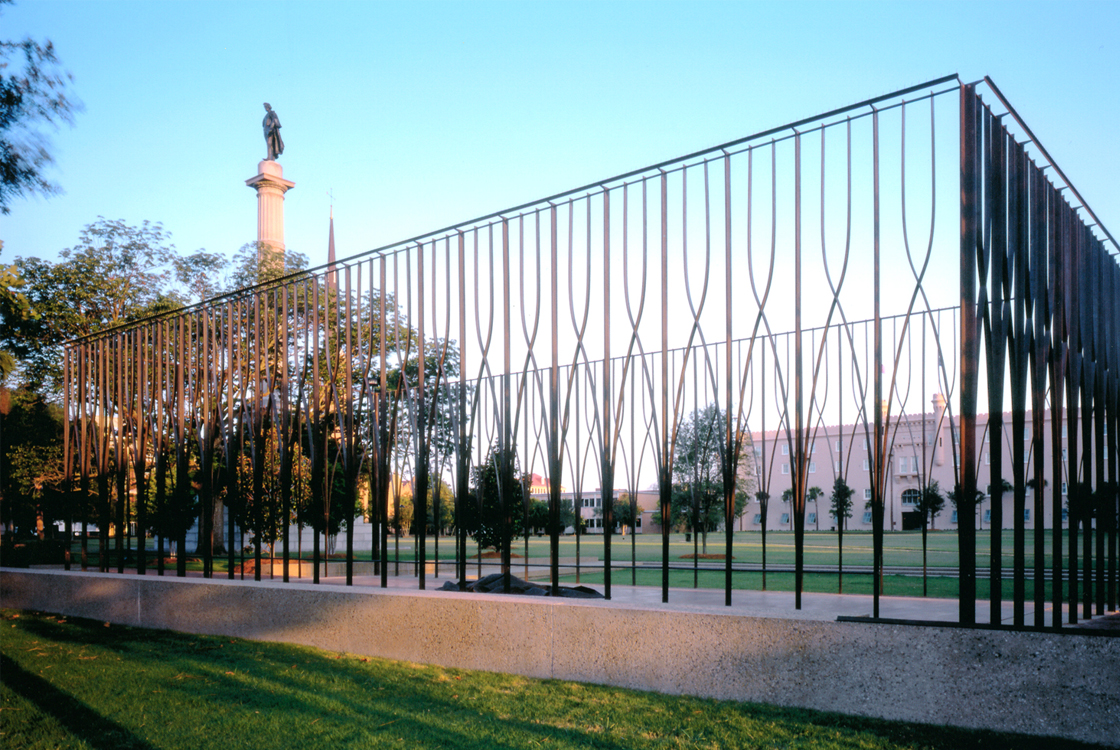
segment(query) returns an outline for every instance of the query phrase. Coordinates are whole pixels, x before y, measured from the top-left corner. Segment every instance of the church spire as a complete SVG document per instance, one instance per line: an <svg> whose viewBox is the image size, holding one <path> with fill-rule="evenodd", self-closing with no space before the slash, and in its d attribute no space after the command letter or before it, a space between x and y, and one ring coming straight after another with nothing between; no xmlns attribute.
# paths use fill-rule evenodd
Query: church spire
<svg viewBox="0 0 1120 750"><path fill-rule="evenodd" d="M330 211L329 235L328 244L328 270L327 281L328 289L337 293L338 281L338 275L335 267L336 259L333 218L333 202Z"/></svg>

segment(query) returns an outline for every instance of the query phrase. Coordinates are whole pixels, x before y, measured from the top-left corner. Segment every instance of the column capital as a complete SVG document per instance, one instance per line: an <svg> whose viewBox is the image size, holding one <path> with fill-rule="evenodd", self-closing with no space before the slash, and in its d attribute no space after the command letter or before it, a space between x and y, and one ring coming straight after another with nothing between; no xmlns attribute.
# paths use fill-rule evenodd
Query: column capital
<svg viewBox="0 0 1120 750"><path fill-rule="evenodd" d="M263 188L269 188L275 190L279 190L281 194L294 187L296 183L284 179L282 167L277 161L264 160L258 163L258 174L246 181L246 185L259 191Z"/></svg>

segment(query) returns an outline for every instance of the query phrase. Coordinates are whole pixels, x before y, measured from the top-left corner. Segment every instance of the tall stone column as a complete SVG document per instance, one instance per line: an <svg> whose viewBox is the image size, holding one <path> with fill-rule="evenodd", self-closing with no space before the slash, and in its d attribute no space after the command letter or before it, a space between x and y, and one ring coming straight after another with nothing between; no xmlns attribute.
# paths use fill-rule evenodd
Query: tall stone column
<svg viewBox="0 0 1120 750"><path fill-rule="evenodd" d="M281 165L277 161L265 160L258 164L259 173L254 177L246 180L246 184L256 190L258 198L258 242L259 252L263 252L266 247L275 252L283 253L285 249L283 211L284 194L296 184L284 179Z"/></svg>

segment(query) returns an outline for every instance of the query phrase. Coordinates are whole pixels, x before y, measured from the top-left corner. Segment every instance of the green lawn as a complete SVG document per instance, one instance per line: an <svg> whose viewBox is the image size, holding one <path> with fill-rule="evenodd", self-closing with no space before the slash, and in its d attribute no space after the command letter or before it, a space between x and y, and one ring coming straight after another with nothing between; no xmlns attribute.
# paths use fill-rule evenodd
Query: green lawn
<svg viewBox="0 0 1120 750"><path fill-rule="evenodd" d="M612 536L612 558L616 561L660 562L663 541L659 534ZM884 565L919 566L923 563L921 531L887 532L884 538ZM805 535L805 564L837 564L840 548L838 534L826 531L807 531ZM956 531L931 531L928 536L927 564L931 567L954 567L959 563ZM848 531L843 536L843 560L845 565L872 565L872 533ZM795 535L789 531L769 531L766 544L767 564L794 564ZM762 553L761 532L735 532L733 542L733 555L736 562L761 563ZM684 556L703 551L702 543L685 540L685 534L671 534L669 559L679 562ZM579 557L594 561L604 557L604 544L602 535L582 535L578 544ZM977 565L987 566L990 558L991 533L986 530L977 535ZM528 539L528 557L547 558L549 554L549 538L533 536ZM1013 563L1013 531L1002 531L1001 538L1003 566L1009 571ZM722 554L725 549L725 537L721 531L708 534L707 553ZM439 542L440 560L454 560L455 537L441 536ZM577 555L576 536L568 535L560 539L560 557L573 558ZM415 541L412 537L401 537L401 559L412 559ZM1051 531L1046 531L1044 566L1050 568ZM1029 536L1025 559L1028 569L1034 565L1033 542ZM524 538L514 540L513 551L518 555L526 554L526 542ZM90 539L88 547L91 563L96 564L97 539ZM303 559L311 559L310 540L305 537L302 552ZM434 538L428 537L427 550L429 558L434 556ZM1063 531L1063 550L1069 550L1068 531ZM344 536L339 536L336 552L344 550ZM80 544L76 543L72 547L75 560L80 554ZM468 554L473 556L477 549L468 539ZM396 544L390 536L389 549L392 557ZM358 552L356 559L369 559L369 553ZM296 543L291 544L291 556L296 557ZM281 546L277 543L275 554L281 555ZM154 550L154 545L149 539L148 550Z"/></svg>
<svg viewBox="0 0 1120 750"><path fill-rule="evenodd" d="M604 542L601 535L584 535L577 541L573 535L560 538L560 557L567 561L561 577L564 584L578 581L571 563L577 558L586 569L580 571L579 583L600 584ZM937 569L958 566L957 533L938 530L927 535L927 564L932 574L928 581L928 596L954 599L959 592L956 579L937 577ZM853 573L850 566L871 566L873 538L870 532L846 532L843 539L844 593L872 594L872 578L865 573ZM650 534L612 538L612 560L616 566L660 564L663 544L660 535ZM921 532L889 532L884 539L885 566L922 566ZM835 532L805 532L805 565L837 565L840 540ZM794 534L787 531L767 532L767 565L792 565L795 560ZM723 588L724 570L701 570L696 574L691 570L671 570L670 586L677 587ZM549 538L533 537L515 540L513 567L515 575L523 575L524 556L537 560L549 558ZM762 544L760 532L736 532L733 542L734 562L761 564ZM923 589L921 576L885 575L882 592L886 596L922 596ZM692 567L691 555L704 550L700 540L686 541L684 533L671 536L669 559L674 566ZM620 585L662 586L660 568L615 571L611 582ZM1001 538L1004 568L1003 597L1008 600L1013 597L1012 566L1012 531L1003 531ZM837 574L806 573L804 591L837 594L839 587ZM444 536L439 541L440 575L453 573L455 538ZM760 572L734 572L733 588L747 590L762 590L762 577ZM766 578L766 589L792 591L794 587L792 573L770 572ZM991 536L985 531L978 536L977 565L987 567L989 560ZM399 540L399 557L402 562L414 560L415 539L403 537ZM726 538L717 532L708 535L708 554L723 554ZM226 556L215 560L215 576L224 577L228 572ZM989 597L989 581L977 579L977 598ZM90 566L96 566L97 540L89 540ZM428 559L435 558L434 538L427 539ZM190 558L188 570L202 570L201 561ZM311 559L309 540L304 538L303 559ZM468 551L472 564L478 549L468 540ZM398 546L391 537L389 553L392 562ZM1033 581L1026 581L1026 597L1033 598ZM1033 554L1025 555L1027 570L1033 567ZM355 554L358 560L370 560L368 552ZM703 565L719 567L720 561L703 561ZM1048 573L1051 559L1049 553L1044 559ZM1051 588L1047 582L1045 596L1049 601ZM473 566L468 564L468 575L474 575ZM80 558L75 544L75 563ZM338 576L339 567L328 572ZM1048 532L1045 546L1051 548ZM1068 535L1062 544L1068 550ZM295 558L295 544L290 553Z"/></svg>
<svg viewBox="0 0 1120 750"><path fill-rule="evenodd" d="M297 646L135 629L80 619L6 610L0 612L0 745L11 750L62 748L127 750L131 749L390 748L706 748L893 749L1030 748L1060 750L1093 746L1068 741L900 723L760 705L676 697L553 680L541 680L343 655Z"/></svg>

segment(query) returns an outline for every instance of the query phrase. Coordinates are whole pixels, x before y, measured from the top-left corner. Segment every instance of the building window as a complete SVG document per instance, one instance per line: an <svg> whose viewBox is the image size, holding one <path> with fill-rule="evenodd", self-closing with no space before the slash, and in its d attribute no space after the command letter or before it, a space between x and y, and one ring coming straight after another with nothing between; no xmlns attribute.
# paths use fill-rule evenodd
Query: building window
<svg viewBox="0 0 1120 750"><path fill-rule="evenodd" d="M990 465L991 461L990 453L989 452L985 452L984 457L985 465Z"/></svg>
<svg viewBox="0 0 1120 750"><path fill-rule="evenodd" d="M781 466L781 470L782 474L787 475L790 473L790 465L787 463L783 463Z"/></svg>
<svg viewBox="0 0 1120 750"><path fill-rule="evenodd" d="M785 525L789 523L790 513L783 513L781 516L780 524Z"/></svg>
<svg viewBox="0 0 1120 750"><path fill-rule="evenodd" d="M919 490L912 488L903 491L902 496L902 506L917 506L920 499L920 494Z"/></svg>
<svg viewBox="0 0 1120 750"><path fill-rule="evenodd" d="M841 464L842 466L841 461L837 460L835 463L834 471L838 474L842 471Z"/></svg>
<svg viewBox="0 0 1120 750"><path fill-rule="evenodd" d="M1068 434L1068 428L1066 424L1062 425L1061 435L1063 439L1067 438Z"/></svg>
<svg viewBox="0 0 1120 750"><path fill-rule="evenodd" d="M1030 521L1031 513L1031 509L1029 508L1025 508L1024 511L1024 520L1029 522Z"/></svg>
<svg viewBox="0 0 1120 750"><path fill-rule="evenodd" d="M865 489L864 490L864 499L867 500L871 500L872 498L872 494L871 489L867 488Z"/></svg>
<svg viewBox="0 0 1120 750"><path fill-rule="evenodd" d="M810 453L815 453L816 451L816 447L815 442L811 445L810 449Z"/></svg>
<svg viewBox="0 0 1120 750"><path fill-rule="evenodd" d="M809 464L809 472L811 473L815 473L816 471L816 463L812 461Z"/></svg>
<svg viewBox="0 0 1120 750"><path fill-rule="evenodd" d="M814 512L808 514L807 519L807 523L812 524L816 524L817 514Z"/></svg>
<svg viewBox="0 0 1120 750"><path fill-rule="evenodd" d="M872 523L872 511L865 511L863 518L863 523L867 524Z"/></svg>
<svg viewBox="0 0 1120 750"><path fill-rule="evenodd" d="M907 473L908 465L908 459L905 457L900 457L898 460L898 472L903 474Z"/></svg>
<svg viewBox="0 0 1120 750"><path fill-rule="evenodd" d="M842 439L837 439L836 442L835 448L838 452L842 451Z"/></svg>
<svg viewBox="0 0 1120 750"><path fill-rule="evenodd" d="M783 444L781 447L781 451L782 455L787 456L789 455L789 447L788 442L787 444Z"/></svg>
<svg viewBox="0 0 1120 750"><path fill-rule="evenodd" d="M1061 486L1061 494L1063 495L1067 495L1067 483L1062 481Z"/></svg>
<svg viewBox="0 0 1120 750"><path fill-rule="evenodd" d="M957 524L958 520L958 514L956 510L954 510L951 515L951 523Z"/></svg>
<svg viewBox="0 0 1120 750"><path fill-rule="evenodd" d="M869 459L864 459L862 462L862 466L864 471L869 471L870 466L870 462Z"/></svg>
<svg viewBox="0 0 1120 750"><path fill-rule="evenodd" d="M1062 511L1061 517L1063 522L1069 521L1068 520L1068 508L1063 508Z"/></svg>
<svg viewBox="0 0 1120 750"><path fill-rule="evenodd" d="M985 509L983 519L985 523L991 523L991 509Z"/></svg>
<svg viewBox="0 0 1120 750"><path fill-rule="evenodd" d="M865 437L864 441L863 442L863 450L868 451L870 447L869 439Z"/></svg>
<svg viewBox="0 0 1120 750"><path fill-rule="evenodd" d="M757 512L754 516L753 523L758 526L761 522L761 514Z"/></svg>
<svg viewBox="0 0 1120 750"><path fill-rule="evenodd" d="M1067 461L1067 449L1063 447L1061 457L1063 462Z"/></svg>

